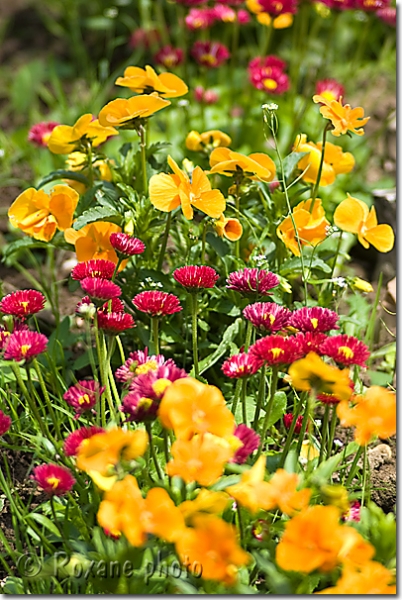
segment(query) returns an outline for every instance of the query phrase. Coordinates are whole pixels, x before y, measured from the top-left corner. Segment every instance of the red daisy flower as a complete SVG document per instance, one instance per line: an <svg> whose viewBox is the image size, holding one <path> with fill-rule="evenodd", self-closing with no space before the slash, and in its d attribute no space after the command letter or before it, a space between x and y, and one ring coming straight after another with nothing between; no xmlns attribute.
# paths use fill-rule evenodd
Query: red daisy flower
<svg viewBox="0 0 402 600"><path fill-rule="evenodd" d="M66 456L77 456L79 448L83 440L88 439L94 435L98 433L103 433L106 431L101 427L93 425L88 427L83 427L69 434L65 440L63 446L63 450Z"/></svg>
<svg viewBox="0 0 402 600"><path fill-rule="evenodd" d="M168 45L161 48L155 55L155 63L162 65L169 70L176 67L182 63L184 58L184 54L182 49L173 47Z"/></svg>
<svg viewBox="0 0 402 600"><path fill-rule="evenodd" d="M322 345L326 340L328 336L323 333L319 333L308 332L304 333L298 332L295 337L296 341L299 343L304 356L310 352L314 352L319 355L323 355L322 349Z"/></svg>
<svg viewBox="0 0 402 600"><path fill-rule="evenodd" d="M188 376L184 370L176 366L173 360L169 359L156 370L151 370L134 378L130 384L130 391L124 398L120 410L128 415L128 421L137 421L154 420L157 415L157 410L167 388L176 380Z"/></svg>
<svg viewBox="0 0 402 600"><path fill-rule="evenodd" d="M212 9L214 19L224 22L230 23L234 23L237 19L237 15L235 10L229 6L225 5L221 3L217 3Z"/></svg>
<svg viewBox="0 0 402 600"><path fill-rule="evenodd" d="M292 424L294 417L293 413L288 413L284 415L283 419L284 425L287 430L289 430ZM296 420L295 428L294 429L294 433L299 434L301 431L303 423L303 416L299 415Z"/></svg>
<svg viewBox="0 0 402 600"><path fill-rule="evenodd" d="M257 57L250 61L248 68L249 78L252 85L257 89L276 95L282 94L289 89L289 78L284 71L285 65L286 63L274 56L269 56L264 58Z"/></svg>
<svg viewBox="0 0 402 600"><path fill-rule="evenodd" d="M75 483L75 479L71 474L70 470L63 466L52 464L44 464L34 468L32 478L45 493L52 496L61 496L71 491L72 488Z"/></svg>
<svg viewBox="0 0 402 600"><path fill-rule="evenodd" d="M339 101L340 98L344 98L345 92L344 88L338 81L334 79L329 78L317 82L315 90L316 90L316 94L320 95L330 101L333 100Z"/></svg>
<svg viewBox="0 0 402 600"><path fill-rule="evenodd" d="M234 434L244 445L238 449L233 457L230 462L233 462L239 464L244 464L249 456L259 447L260 441L260 436L252 429L243 424L239 424L235 429Z"/></svg>
<svg viewBox="0 0 402 600"><path fill-rule="evenodd" d="M396 27L397 23L397 16L396 7L392 7L388 6L388 7L379 8L376 12L377 17L378 17L384 22L389 25L393 27Z"/></svg>
<svg viewBox="0 0 402 600"><path fill-rule="evenodd" d="M11 418L2 411L0 409L0 436L4 435L10 428L12 422Z"/></svg>
<svg viewBox="0 0 402 600"><path fill-rule="evenodd" d="M201 289L212 288L214 287L219 277L218 273L211 267L201 265L203 266L186 266L178 268L173 273L173 278L189 292L197 291Z"/></svg>
<svg viewBox="0 0 402 600"><path fill-rule="evenodd" d="M361 518L361 506L360 502L357 500L352 502L348 511L341 518L342 521L351 522L359 522Z"/></svg>
<svg viewBox="0 0 402 600"><path fill-rule="evenodd" d="M164 292L156 291L145 291L136 295L133 299L133 303L136 308L152 317L161 316L165 316L173 314L182 310L182 307L179 300L175 295Z"/></svg>
<svg viewBox="0 0 402 600"><path fill-rule="evenodd" d="M118 255L126 258L143 253L145 249L145 244L140 240L127 234L119 232L121 233L112 233L109 238L112 246L115 250Z"/></svg>
<svg viewBox="0 0 402 600"><path fill-rule="evenodd" d="M215 91L210 89L206 90L201 86L197 86L194 90L194 97L195 101L202 104L206 104L211 105L217 103L219 99L219 95Z"/></svg>
<svg viewBox="0 0 402 600"><path fill-rule="evenodd" d="M46 351L48 340L45 335L33 331L25 330L19 330L12 333L9 337L7 345L4 354L4 360L14 360L18 362L24 360L27 362L40 354Z"/></svg>
<svg viewBox="0 0 402 600"><path fill-rule="evenodd" d="M343 335L339 335L331 337L327 337L321 348L321 353L332 358L336 362L344 366L357 365L362 367L366 366L366 362L370 355L370 352L368 346L353 336Z"/></svg>
<svg viewBox="0 0 402 600"><path fill-rule="evenodd" d="M98 315L100 312L105 313L123 313L125 309L123 302L118 298L114 298L109 301L105 303L104 303L102 307L98 309Z"/></svg>
<svg viewBox="0 0 402 600"><path fill-rule="evenodd" d="M123 383L129 382L138 375L147 373L148 371L152 370L156 371L160 365L164 364L165 358L161 355L156 355L148 356L148 347L143 351L139 350L131 353L123 365L116 370L115 374L115 378L119 381Z"/></svg>
<svg viewBox="0 0 402 600"><path fill-rule="evenodd" d="M78 263L73 269L71 273L72 278L80 281L89 277L94 277L108 280L112 279L116 266L114 262L104 259L93 259L88 261Z"/></svg>
<svg viewBox="0 0 402 600"><path fill-rule="evenodd" d="M291 314L288 324L293 327L303 332L325 332L330 330L339 328L337 324L340 315L329 309L320 307L304 307L299 309L298 309Z"/></svg>
<svg viewBox="0 0 402 600"><path fill-rule="evenodd" d="M355 7L355 0L319 0L320 2L328 7L333 10L343 10L354 9Z"/></svg>
<svg viewBox="0 0 402 600"><path fill-rule="evenodd" d="M222 366L222 371L227 377L234 378L244 378L255 374L262 364L262 361L258 361L255 357L247 353L242 352L232 356L225 361Z"/></svg>
<svg viewBox="0 0 402 600"><path fill-rule="evenodd" d="M3 297L0 303L0 311L5 314L12 315L22 320L31 315L38 313L44 308L46 297L38 291L29 289L30 290L18 290Z"/></svg>
<svg viewBox="0 0 402 600"><path fill-rule="evenodd" d="M135 327L135 322L133 318L130 314L122 312L108 312L98 311L98 327L106 333L110 335L117 335L122 332L128 329Z"/></svg>
<svg viewBox="0 0 402 600"><path fill-rule="evenodd" d="M246 296L253 295L269 295L273 292L269 290L279 285L279 278L271 272L254 268L245 268L229 274L227 282L227 288L234 290Z"/></svg>
<svg viewBox="0 0 402 600"><path fill-rule="evenodd" d="M390 4L389 0L355 0L355 8L368 12L373 12L386 7Z"/></svg>
<svg viewBox="0 0 402 600"><path fill-rule="evenodd" d="M120 296L122 292L120 287L116 284L111 281L96 276L94 277L87 277L81 280L80 284L83 290L89 295L92 300L100 301L104 302Z"/></svg>
<svg viewBox="0 0 402 600"><path fill-rule="evenodd" d="M216 68L223 64L230 56L230 53L224 45L218 42L210 41L196 41L192 47L191 54L198 64L210 68Z"/></svg>
<svg viewBox="0 0 402 600"><path fill-rule="evenodd" d="M262 338L250 347L249 353L258 360L269 366L282 365L290 364L302 356L301 348L295 337L284 337L277 335L273 335Z"/></svg>
<svg viewBox="0 0 402 600"><path fill-rule="evenodd" d="M0 351L2 351L5 347L11 334L4 326L0 326Z"/></svg>
<svg viewBox="0 0 402 600"><path fill-rule="evenodd" d="M28 141L39 147L47 147L47 143L51 133L55 127L60 123L51 121L49 122L40 122L32 126L29 132L28 137Z"/></svg>
<svg viewBox="0 0 402 600"><path fill-rule="evenodd" d="M63 398L75 411L75 416L76 418L86 411L92 409L99 399L102 394L105 390L105 387L100 385L97 381L91 380L82 380L77 382L74 386L72 386L64 393Z"/></svg>
<svg viewBox="0 0 402 600"><path fill-rule="evenodd" d="M252 325L262 331L272 333L277 332L285 328L288 322L291 312L286 308L274 303L265 302L263 303L258 302L248 305L243 311L244 317L252 323Z"/></svg>
<svg viewBox="0 0 402 600"><path fill-rule="evenodd" d="M215 19L215 15L214 11L209 8L202 9L191 9L188 14L185 18L185 23L188 29L193 30L199 30L206 29L214 23Z"/></svg>

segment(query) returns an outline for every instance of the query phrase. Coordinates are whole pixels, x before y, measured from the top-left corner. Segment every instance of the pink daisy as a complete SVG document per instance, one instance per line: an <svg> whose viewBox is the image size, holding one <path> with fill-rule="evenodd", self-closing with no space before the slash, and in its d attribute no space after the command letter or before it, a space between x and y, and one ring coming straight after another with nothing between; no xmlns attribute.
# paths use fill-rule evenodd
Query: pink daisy
<svg viewBox="0 0 402 600"><path fill-rule="evenodd" d="M277 0L257 0L257 2L260 6L263 12L267 13L271 16L276 17L282 14L286 13L295 14L297 11L297 0L282 0L282 2L278 2Z"/></svg>
<svg viewBox="0 0 402 600"><path fill-rule="evenodd" d="M209 28L213 24L215 20L215 16L214 11L209 8L200 8L202 9L193 8L189 12L185 19L185 23L188 29L193 30L201 30Z"/></svg>
<svg viewBox="0 0 402 600"><path fill-rule="evenodd" d="M344 98L345 92L344 88L338 81L334 79L329 78L317 82L315 90L316 90L316 94L320 95L329 100L334 100L339 101L340 98Z"/></svg>
<svg viewBox="0 0 402 600"><path fill-rule="evenodd" d="M222 366L222 371L227 377L234 378L243 378L248 377L256 373L261 366L262 362L258 360L253 356L247 353L242 352L232 356L225 361Z"/></svg>
<svg viewBox="0 0 402 600"><path fill-rule="evenodd" d="M244 445L238 449L233 457L230 462L233 462L239 464L244 464L249 456L259 447L260 440L260 436L252 429L243 424L239 424L235 429L234 434Z"/></svg>
<svg viewBox="0 0 402 600"><path fill-rule="evenodd" d="M6 314L12 315L22 320L29 316L30 316L39 312L44 308L46 298L41 292L30 289L28 290L18 290L3 297L0 303L0 311Z"/></svg>
<svg viewBox="0 0 402 600"><path fill-rule="evenodd" d="M2 411L0 409L0 436L4 435L10 428L12 422L11 418Z"/></svg>
<svg viewBox="0 0 402 600"><path fill-rule="evenodd" d="M323 355L322 347L328 336L323 333L306 332L306 333L298 332L295 337L297 343L299 343L304 356L310 352L314 352L319 355Z"/></svg>
<svg viewBox="0 0 402 600"><path fill-rule="evenodd" d="M261 331L272 333L283 330L287 325L291 312L286 308L274 303L265 302L263 303L258 302L249 305L243 310L243 314L246 319L251 322L253 326L257 328Z"/></svg>
<svg viewBox="0 0 402 600"><path fill-rule="evenodd" d="M85 292L89 295L91 299L100 302L108 301L121 295L122 292L120 287L111 281L98 277L87 277L80 281L80 284L84 292Z"/></svg>
<svg viewBox="0 0 402 600"><path fill-rule="evenodd" d="M45 335L33 331L25 330L20 330L12 333L9 337L7 345L4 354L4 360L14 360L18 362L23 360L28 361L34 358L40 354L46 351L48 340Z"/></svg>
<svg viewBox="0 0 402 600"><path fill-rule="evenodd" d="M156 53L155 58L155 63L162 65L167 69L172 69L178 66L183 63L184 55L183 50L179 48L175 48L169 45L163 47Z"/></svg>
<svg viewBox="0 0 402 600"><path fill-rule="evenodd" d="M82 380L77 382L74 386L72 386L64 393L63 398L75 411L75 416L76 418L83 413L93 408L98 401L100 397L105 390L105 387L100 385L97 381L91 380Z"/></svg>
<svg viewBox="0 0 402 600"><path fill-rule="evenodd" d="M234 290L246 296L253 295L270 295L273 288L279 285L279 278L271 272L254 268L245 268L238 271L230 273L227 282L227 288Z"/></svg>
<svg viewBox="0 0 402 600"><path fill-rule="evenodd" d="M72 488L75 483L75 480L70 471L66 467L53 464L44 464L34 468L32 478L45 493L52 496L61 496L71 491Z"/></svg>
<svg viewBox="0 0 402 600"><path fill-rule="evenodd" d="M173 272L173 276L176 281L190 292L208 288L213 288L219 278L218 273L211 267L201 265L203 266L186 266L178 268Z"/></svg>
<svg viewBox="0 0 402 600"><path fill-rule="evenodd" d="M78 263L73 269L70 276L75 280L82 280L88 277L93 277L110 280L112 279L116 267L115 263L109 260L101 259L94 259L87 261Z"/></svg>
<svg viewBox="0 0 402 600"><path fill-rule="evenodd" d="M135 327L135 322L133 318L130 314L122 312L104 312L100 311L98 314L98 325L99 329L103 330L106 334L111 335L117 335L128 329Z"/></svg>
<svg viewBox="0 0 402 600"><path fill-rule="evenodd" d="M289 79L287 75L284 71L285 65L284 61L280 60L275 56L269 56L264 58L257 57L250 61L248 68L249 78L251 83L256 89L265 91L270 94L281 95L289 89Z"/></svg>
<svg viewBox="0 0 402 600"><path fill-rule="evenodd" d="M219 42L207 41L196 41L192 47L191 54L198 64L210 68L216 68L220 66L230 57L230 53L226 47Z"/></svg>
<svg viewBox="0 0 402 600"><path fill-rule="evenodd" d="M343 335L339 335L331 337L327 337L321 348L321 353L332 358L337 363L345 366L356 365L363 367L366 367L366 362L370 355L370 352L368 346L353 336Z"/></svg>
<svg viewBox="0 0 402 600"><path fill-rule="evenodd" d="M338 329L337 321L339 320L339 315L330 309L319 307L304 307L294 311L291 315L288 324L293 327L303 332L325 332L334 329Z"/></svg>
<svg viewBox="0 0 402 600"><path fill-rule="evenodd" d="M0 326L0 351L2 351L5 347L8 341L11 334L8 330L3 327L5 326Z"/></svg>
<svg viewBox="0 0 402 600"><path fill-rule="evenodd" d="M182 307L179 300L175 295L164 292L156 291L145 291L136 295L133 299L134 306L139 310L153 317L170 315L181 311Z"/></svg>
<svg viewBox="0 0 402 600"><path fill-rule="evenodd" d="M60 124L57 122L51 121L49 122L40 122L32 126L29 132L28 137L28 141L39 147L47 147L47 143L51 133L55 127Z"/></svg>
<svg viewBox="0 0 402 600"><path fill-rule="evenodd" d="M271 335L260 339L250 347L249 352L253 357L269 366L285 365L293 362L301 357L302 353L299 345L294 337L284 337L277 335Z"/></svg>
<svg viewBox="0 0 402 600"><path fill-rule="evenodd" d="M289 430L292 424L294 417L293 413L288 413L283 416L283 420L285 428ZM299 434L301 431L303 423L303 416L299 415L296 420L296 423L294 429L294 433Z"/></svg>
<svg viewBox="0 0 402 600"><path fill-rule="evenodd" d="M63 446L63 451L66 456L77 456L79 448L83 440L88 439L94 435L98 433L103 433L106 431L101 427L93 425L88 427L83 427L69 434L65 440Z"/></svg>
<svg viewBox="0 0 402 600"><path fill-rule="evenodd" d="M123 233L112 233L109 238L112 246L115 250L118 255L126 258L143 253L145 249L145 244L140 240L127 234Z"/></svg>
<svg viewBox="0 0 402 600"><path fill-rule="evenodd" d="M164 364L165 358L161 355L156 355L148 356L148 347L143 351L139 350L131 353L123 365L116 370L115 374L115 378L119 381L123 383L129 382L138 375L146 373L150 370L157 370L160 365Z"/></svg>

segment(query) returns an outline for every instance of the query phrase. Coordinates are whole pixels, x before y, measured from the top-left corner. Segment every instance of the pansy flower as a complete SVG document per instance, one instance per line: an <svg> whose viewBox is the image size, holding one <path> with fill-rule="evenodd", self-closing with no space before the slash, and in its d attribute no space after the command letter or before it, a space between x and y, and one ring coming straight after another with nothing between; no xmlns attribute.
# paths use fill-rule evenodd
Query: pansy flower
<svg viewBox="0 0 402 600"><path fill-rule="evenodd" d="M352 154L348 152L343 152L341 147L335 145L327 142L325 148L320 179L320 186L324 187L331 184L335 181L337 175L350 172L353 168L355 164L355 160ZM299 134L296 139L293 149L294 152L306 152L305 156L298 162L298 168L303 171L302 180L308 183L316 183L321 163L322 155L322 141L316 144L312 142L307 142L307 136L304 134Z"/></svg>
<svg viewBox="0 0 402 600"><path fill-rule="evenodd" d="M98 146L107 140L111 136L118 135L118 131L107 124L104 126L97 120L93 120L93 115L89 113L81 116L73 126L61 125L56 126L52 131L47 144L50 151L56 154L69 154L75 150L82 149L82 143L86 141L90 142L94 147Z"/></svg>
<svg viewBox="0 0 402 600"><path fill-rule="evenodd" d="M352 109L349 104L342 106L342 99L338 100L328 100L324 97L320 95L313 95L313 102L321 104L320 112L323 117L331 121L333 128L331 132L334 136L338 136L346 134L349 131L361 136L364 135L363 127L371 117L364 118L364 109L360 107L354 108Z"/></svg>
<svg viewBox="0 0 402 600"><path fill-rule="evenodd" d="M212 150L218 147L228 147L232 141L228 135L219 130L211 130L201 133L194 130L187 135L185 142L186 148L192 151L197 152Z"/></svg>
<svg viewBox="0 0 402 600"><path fill-rule="evenodd" d="M247 177L253 180L259 180L269 182L273 180L276 172L275 164L269 156L263 153L253 153L248 156L235 152L228 148L222 147L214 149L210 156L210 164L211 168L210 173L218 173L230 177L240 173L243 177Z"/></svg>
<svg viewBox="0 0 402 600"><path fill-rule="evenodd" d="M67 229L64 234L66 242L74 245L78 261L83 262L87 262L93 259L98 259L107 260L117 264L118 262L118 257L110 241L110 235L113 233L121 232L121 228L116 224L108 222L99 221L94 223L89 224L78 230L71 228ZM123 261L120 266L120 271L126 266L127 261Z"/></svg>
<svg viewBox="0 0 402 600"><path fill-rule="evenodd" d="M127 87L132 91L138 94L153 94L165 98L173 98L185 95L188 91L187 85L175 74L165 72L158 75L151 66L147 65L144 69L136 66L130 66L125 69L123 77L117 78L115 84L119 86Z"/></svg>
<svg viewBox="0 0 402 600"><path fill-rule="evenodd" d="M105 127L119 127L133 129L135 119L143 119L151 116L160 110L170 105L170 102L158 96L159 95L155 93L148 95L140 95L131 97L127 99L123 98L119 98L112 101L105 105L101 110L99 114L99 122Z"/></svg>
<svg viewBox="0 0 402 600"><path fill-rule="evenodd" d="M243 227L239 220L235 218L226 217L222 214L219 219L214 222L214 227L216 232L220 237L224 237L232 242L238 241L241 237L243 233Z"/></svg>
<svg viewBox="0 0 402 600"><path fill-rule="evenodd" d="M301 202L297 206L293 208L292 217L289 215L281 222L276 231L278 236L289 250L296 256L300 256L299 242L301 247L309 245L314 247L326 239L328 229L331 225L325 216L325 211L322 205L321 199L316 198L311 212L312 198Z"/></svg>

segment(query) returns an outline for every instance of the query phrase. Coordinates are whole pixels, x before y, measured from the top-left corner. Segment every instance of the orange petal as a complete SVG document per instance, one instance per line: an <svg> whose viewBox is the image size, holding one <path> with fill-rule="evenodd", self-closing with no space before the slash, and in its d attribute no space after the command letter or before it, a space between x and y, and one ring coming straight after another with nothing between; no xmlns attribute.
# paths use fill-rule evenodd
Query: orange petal
<svg viewBox="0 0 402 600"><path fill-rule="evenodd" d="M181 207L184 215L186 219L191 220L193 219L193 211L188 193L186 187L189 187L182 184L180 188L179 189L179 194L181 203Z"/></svg>
<svg viewBox="0 0 402 600"><path fill-rule="evenodd" d="M162 73L158 76L159 80L169 91L163 93L163 96L167 98L173 98L185 95L188 91L188 87L182 79L172 73Z"/></svg>
<svg viewBox="0 0 402 600"><path fill-rule="evenodd" d="M211 185L209 180L206 174L201 168L197 166L193 171L192 176L191 186L191 190L197 197L201 194L206 192L211 191Z"/></svg>
<svg viewBox="0 0 402 600"><path fill-rule="evenodd" d="M224 211L226 207L226 202L224 197L222 193L218 190L211 190L202 194L200 200L196 202L193 202L193 204L196 208L213 218L218 218Z"/></svg>
<svg viewBox="0 0 402 600"><path fill-rule="evenodd" d="M231 151L229 148L223 147L219 147L212 151L212 152L210 156L210 166L213 167L220 162L226 161L230 160Z"/></svg>
<svg viewBox="0 0 402 600"><path fill-rule="evenodd" d="M394 234L393 230L390 225L386 224L381 224L367 231L365 235L366 240L374 246L378 251L383 252L388 252L393 249L394 243Z"/></svg>
<svg viewBox="0 0 402 600"><path fill-rule="evenodd" d="M339 204L334 213L334 224L341 229L341 230L357 234L358 233L368 214L369 210L365 203L348 195L348 198L344 200Z"/></svg>
<svg viewBox="0 0 402 600"><path fill-rule="evenodd" d="M63 230L71 227L74 212L78 203L79 195L77 192L70 187L65 185L56 185L51 193L49 207L50 212L55 216L58 224L58 229Z"/></svg>
<svg viewBox="0 0 402 600"><path fill-rule="evenodd" d="M151 177L149 184L149 190L150 200L154 207L164 212L170 212L180 205L179 189L172 175L161 173Z"/></svg>

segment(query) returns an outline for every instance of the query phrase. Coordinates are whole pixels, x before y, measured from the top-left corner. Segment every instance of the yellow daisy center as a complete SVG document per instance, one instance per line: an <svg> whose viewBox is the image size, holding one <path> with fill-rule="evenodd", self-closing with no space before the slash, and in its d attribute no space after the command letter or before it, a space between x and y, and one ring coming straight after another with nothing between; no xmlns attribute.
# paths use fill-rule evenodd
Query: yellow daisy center
<svg viewBox="0 0 402 600"><path fill-rule="evenodd" d="M317 329L318 325L318 319L316 318L311 318L310 320L312 325L314 329Z"/></svg>
<svg viewBox="0 0 402 600"><path fill-rule="evenodd" d="M89 394L84 394L78 398L78 404L82 405L85 404L90 404L90 399L88 395Z"/></svg>
<svg viewBox="0 0 402 600"><path fill-rule="evenodd" d="M27 354L31 347L31 345L29 344L25 344L21 346L21 353L24 357Z"/></svg>
<svg viewBox="0 0 402 600"><path fill-rule="evenodd" d="M161 378L156 381L152 386L152 387L156 394L163 394L167 388L167 387L171 385L172 382L168 379L164 378Z"/></svg>
<svg viewBox="0 0 402 600"><path fill-rule="evenodd" d="M352 349L350 347L346 346L340 346L338 352L346 358L349 359L354 357L354 353Z"/></svg>
<svg viewBox="0 0 402 600"><path fill-rule="evenodd" d="M158 366L157 362L155 360L151 360L139 366L135 369L135 374L137 375L144 374L152 370L153 371L157 370Z"/></svg>
<svg viewBox="0 0 402 600"><path fill-rule="evenodd" d="M272 354L275 359L279 357L283 354L284 354L284 350L281 348L272 348L271 351Z"/></svg>
<svg viewBox="0 0 402 600"><path fill-rule="evenodd" d="M54 476L53 476L46 478L47 483L52 486L52 487L55 491L59 485L60 481L60 479Z"/></svg>
<svg viewBox="0 0 402 600"><path fill-rule="evenodd" d="M263 84L266 89L271 90L275 90L278 86L277 82L274 80L270 78L268 78L263 80Z"/></svg>

